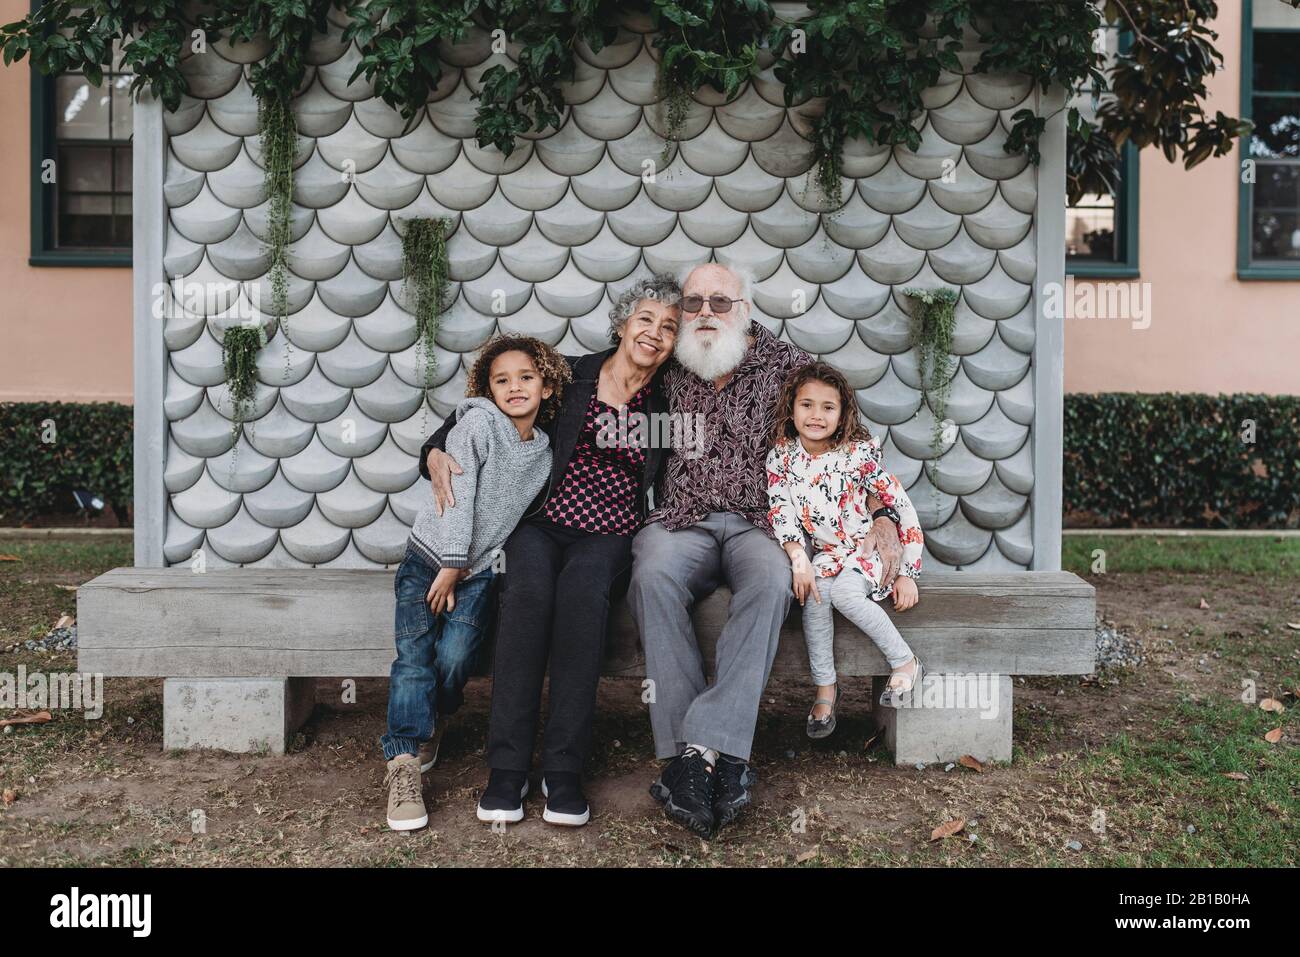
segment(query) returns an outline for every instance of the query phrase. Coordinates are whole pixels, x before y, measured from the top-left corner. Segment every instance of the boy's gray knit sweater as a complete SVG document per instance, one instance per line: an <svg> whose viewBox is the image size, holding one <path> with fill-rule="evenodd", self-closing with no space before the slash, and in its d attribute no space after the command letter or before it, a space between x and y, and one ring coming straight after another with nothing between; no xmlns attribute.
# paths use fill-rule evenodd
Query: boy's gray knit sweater
<svg viewBox="0 0 1300 957"><path fill-rule="evenodd" d="M411 529L410 544L438 567L467 568L475 575L491 566L495 555L546 481L551 469L551 450L547 433L535 426L532 440L523 442L515 425L490 399L477 397L463 400L457 408L457 422L448 435L445 452L460 465L464 474L451 476L455 505L438 517L432 500L420 511Z"/></svg>

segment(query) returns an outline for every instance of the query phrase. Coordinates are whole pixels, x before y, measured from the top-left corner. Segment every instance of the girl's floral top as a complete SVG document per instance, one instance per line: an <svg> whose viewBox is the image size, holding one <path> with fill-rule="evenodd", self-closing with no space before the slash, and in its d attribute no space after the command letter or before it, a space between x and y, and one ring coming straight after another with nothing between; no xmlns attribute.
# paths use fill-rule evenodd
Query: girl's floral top
<svg viewBox="0 0 1300 957"><path fill-rule="evenodd" d="M795 542L803 546L806 533L814 543L813 565L818 577L833 577L847 567L862 574L873 584L872 598L880 600L892 593L892 587L880 588L882 563L878 550L861 547L872 525L866 497L870 492L884 505L895 507L901 519L899 533L903 548L900 574L919 579L924 541L916 511L897 478L883 467L881 450L875 439L856 441L815 456L808 453L798 438L781 442L769 452L766 465L770 506L769 517L778 543Z"/></svg>

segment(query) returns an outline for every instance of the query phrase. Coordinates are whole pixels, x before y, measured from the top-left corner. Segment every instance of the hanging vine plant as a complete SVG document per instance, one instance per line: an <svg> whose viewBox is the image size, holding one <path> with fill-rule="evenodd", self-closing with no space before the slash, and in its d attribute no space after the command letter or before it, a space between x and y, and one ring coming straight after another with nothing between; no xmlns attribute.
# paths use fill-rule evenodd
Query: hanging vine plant
<svg viewBox="0 0 1300 957"><path fill-rule="evenodd" d="M270 313L276 320L284 337L285 355L285 380L290 376L290 345L288 335L288 302L289 272L287 262L287 250L291 237L293 167L297 138L296 125L290 105L272 93L259 99L260 144L265 166L265 183L268 196L267 241L270 257L268 280L271 294Z"/></svg>
<svg viewBox="0 0 1300 957"><path fill-rule="evenodd" d="M441 316L448 303L450 279L446 242L451 223L445 218L413 218L405 221L405 230L402 237L403 265L403 292L407 303L414 313L417 333L417 355L424 365L426 391L432 387L436 364L435 344Z"/></svg>
<svg viewBox="0 0 1300 957"><path fill-rule="evenodd" d="M266 333L262 325L252 326L239 325L228 328L225 332L222 340L223 370L232 405L232 421L234 430L238 431L251 413L256 392L257 377L256 360L259 350L267 345Z"/></svg>
<svg viewBox="0 0 1300 957"><path fill-rule="evenodd" d="M931 449L935 460L942 454L944 443L943 434L947 400L950 393L953 371L952 342L955 325L955 310L958 299L958 292L950 288L932 289L904 289L904 294L912 304L910 327L911 343L916 352L923 399L931 411L933 419Z"/></svg>

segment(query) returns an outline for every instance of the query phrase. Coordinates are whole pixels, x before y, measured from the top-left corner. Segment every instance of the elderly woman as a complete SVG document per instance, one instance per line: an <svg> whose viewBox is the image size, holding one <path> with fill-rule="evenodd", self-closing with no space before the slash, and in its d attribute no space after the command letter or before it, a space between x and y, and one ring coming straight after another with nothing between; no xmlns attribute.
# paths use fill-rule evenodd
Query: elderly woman
<svg viewBox="0 0 1300 957"><path fill-rule="evenodd" d="M650 510L653 485L668 450L629 441L629 436L653 434L653 429L608 430L624 410L632 423L637 412L648 416L668 411L659 373L672 353L678 329L680 289L672 278L659 276L637 282L618 298L610 313L612 349L569 359L574 380L565 390L558 416L546 427L555 450L549 482L505 544L487 755L491 775L476 810L480 821L521 821L545 675L550 662L550 692L542 755L546 822L577 827L589 821L590 811L580 783L590 740L611 595L616 583L624 585L631 566L632 537ZM431 480L438 507L454 507L449 476L460 467L441 451L451 420L424 445L420 471Z"/></svg>

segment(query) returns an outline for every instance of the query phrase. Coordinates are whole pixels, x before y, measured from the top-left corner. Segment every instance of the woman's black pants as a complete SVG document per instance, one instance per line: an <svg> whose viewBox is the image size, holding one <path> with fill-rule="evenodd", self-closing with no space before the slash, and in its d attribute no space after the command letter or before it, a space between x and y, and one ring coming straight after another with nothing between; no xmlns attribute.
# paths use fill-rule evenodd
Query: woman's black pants
<svg viewBox="0 0 1300 957"><path fill-rule="evenodd" d="M500 590L487 756L490 769L529 771L537 726L543 682L549 658L550 684L542 754L542 770L581 773L589 747L612 593L616 585L625 588L631 564L631 536L595 534L539 520L525 520L505 544L505 567Z"/></svg>

